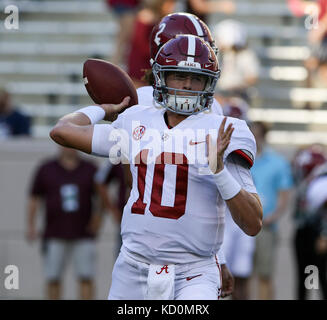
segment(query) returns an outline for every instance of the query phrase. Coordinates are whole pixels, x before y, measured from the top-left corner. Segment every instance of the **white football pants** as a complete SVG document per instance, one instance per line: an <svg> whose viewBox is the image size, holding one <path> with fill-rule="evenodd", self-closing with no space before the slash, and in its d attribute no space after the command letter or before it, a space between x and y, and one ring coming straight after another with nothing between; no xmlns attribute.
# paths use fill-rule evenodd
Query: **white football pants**
<svg viewBox="0 0 327 320"><path fill-rule="evenodd" d="M174 300L219 300L221 284L221 275L220 268L216 256L197 262L188 264L175 264L174 290L173 294ZM125 253L121 251L115 263L112 275L112 282L108 298L110 300L142 300L146 299L147 287L147 282L149 270L149 264L137 261ZM158 272L165 271L158 269Z"/></svg>

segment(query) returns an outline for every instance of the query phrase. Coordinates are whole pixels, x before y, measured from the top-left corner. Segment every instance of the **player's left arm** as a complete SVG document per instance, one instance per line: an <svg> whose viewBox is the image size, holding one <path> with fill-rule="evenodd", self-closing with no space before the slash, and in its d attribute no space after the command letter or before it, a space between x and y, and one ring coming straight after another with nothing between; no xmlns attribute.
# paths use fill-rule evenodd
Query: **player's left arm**
<svg viewBox="0 0 327 320"><path fill-rule="evenodd" d="M234 153L229 156L226 164L226 168L241 188L239 192L233 197L227 200L225 200L228 207L235 222L245 233L251 236L255 236L261 229L262 223L262 207L260 199L255 189L250 170L246 162L236 153Z"/></svg>
<svg viewBox="0 0 327 320"><path fill-rule="evenodd" d="M224 164L224 154L230 143L231 137L234 130L233 123L230 123L225 130L225 125L227 120L226 116L220 125L216 143L213 143L210 136L207 136L208 154L209 165L211 170L214 174L214 179L216 183L218 190L228 206L234 221L247 235L254 236L258 234L262 226L262 220L263 214L262 207L259 196L257 194L246 191L237 180L237 174L232 175Z"/></svg>

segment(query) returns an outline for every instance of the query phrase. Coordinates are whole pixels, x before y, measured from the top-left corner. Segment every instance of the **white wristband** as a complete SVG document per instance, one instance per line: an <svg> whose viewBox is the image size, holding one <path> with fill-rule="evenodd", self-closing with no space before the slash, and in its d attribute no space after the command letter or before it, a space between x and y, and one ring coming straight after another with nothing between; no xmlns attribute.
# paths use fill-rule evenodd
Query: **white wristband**
<svg viewBox="0 0 327 320"><path fill-rule="evenodd" d="M232 198L237 194L238 194L241 189L240 185L230 173L225 166L224 169L217 174L214 174L213 176L219 192L224 200L228 200Z"/></svg>
<svg viewBox="0 0 327 320"><path fill-rule="evenodd" d="M84 114L90 119L92 125L104 119L105 115L105 110L98 106L87 106L89 107L85 107L78 110L75 112L80 112Z"/></svg>

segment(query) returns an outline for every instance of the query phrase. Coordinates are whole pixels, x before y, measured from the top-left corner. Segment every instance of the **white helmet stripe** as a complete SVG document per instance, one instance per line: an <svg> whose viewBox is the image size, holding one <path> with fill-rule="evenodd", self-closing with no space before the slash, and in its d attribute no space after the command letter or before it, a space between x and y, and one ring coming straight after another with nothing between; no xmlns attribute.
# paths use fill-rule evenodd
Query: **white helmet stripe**
<svg viewBox="0 0 327 320"><path fill-rule="evenodd" d="M186 54L193 56L195 56L196 42L195 36L190 36L189 34L188 39L188 53ZM189 62L194 62L194 57L188 57L187 60Z"/></svg>
<svg viewBox="0 0 327 320"><path fill-rule="evenodd" d="M195 17L193 15L189 14L188 17L190 19L194 26L196 30L198 36L203 37L204 35L202 28L200 24L196 18L195 20Z"/></svg>

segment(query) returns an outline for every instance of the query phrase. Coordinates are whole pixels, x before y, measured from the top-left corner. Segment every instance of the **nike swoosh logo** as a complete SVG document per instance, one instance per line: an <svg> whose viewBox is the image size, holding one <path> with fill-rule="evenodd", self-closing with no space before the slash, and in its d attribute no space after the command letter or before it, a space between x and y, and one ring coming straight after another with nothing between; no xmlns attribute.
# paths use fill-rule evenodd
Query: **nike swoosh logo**
<svg viewBox="0 0 327 320"><path fill-rule="evenodd" d="M199 274L194 276L188 277L187 276L186 281L188 281L192 280L192 279L203 275L201 274Z"/></svg>
<svg viewBox="0 0 327 320"><path fill-rule="evenodd" d="M206 142L207 141L197 141L199 142L193 141L192 140L188 143L191 145L194 145Z"/></svg>

